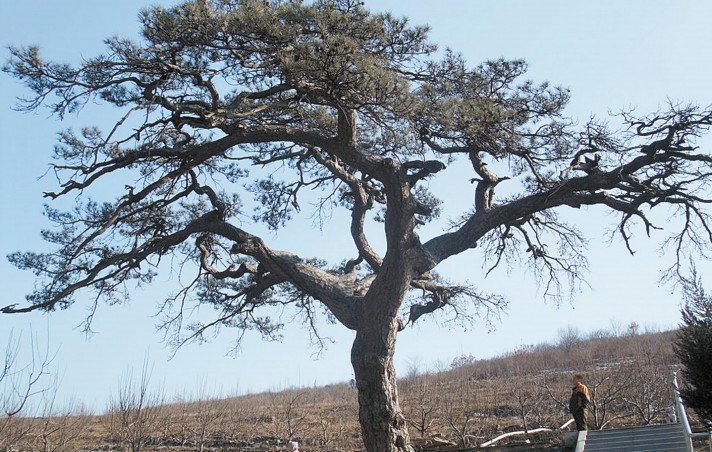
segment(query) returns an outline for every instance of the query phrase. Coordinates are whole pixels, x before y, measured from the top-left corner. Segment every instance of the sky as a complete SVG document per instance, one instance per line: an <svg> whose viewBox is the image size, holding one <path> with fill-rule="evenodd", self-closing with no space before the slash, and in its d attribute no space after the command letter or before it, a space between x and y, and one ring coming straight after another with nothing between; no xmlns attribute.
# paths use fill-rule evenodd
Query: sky
<svg viewBox="0 0 712 452"><path fill-rule="evenodd" d="M712 3L689 0L612 0L591 2L507 0L365 1L368 8L410 18L412 24L430 24L432 41L463 54L472 65L498 57L523 58L529 63L528 78L569 87L572 97L567 113L580 122L633 106L641 113L656 111L669 100L712 105L709 80L712 69L712 30L707 23L712 15ZM71 403L80 402L96 412L103 411L117 392L122 376L139 373L147 361L153 385L168 397L191 397L198 387L209 388L216 396L343 382L352 378L349 354L353 333L340 326L324 326L322 333L334 339L322 353L310 346L309 334L299 325L288 326L283 343L267 343L249 335L237 357L229 354L235 331L224 330L210 343L186 346L173 355L156 330L155 306L172 282L166 276L149 289L135 292L129 306L102 306L93 323L94 335L86 336L77 328L87 314L85 305L50 314L0 315L0 352L11 337L21 342L21 358L28 362L32 342L53 356L50 369L59 379L58 399ZM485 279L478 256L465 253L436 269L453 280L468 280L508 297L511 309L492 325L481 323L463 330L440 321L423 321L399 334L395 359L398 373L447 367L457 356L493 357L526 345L555 341L570 326L584 333L602 329L625 329L632 321L649 330L675 328L680 322L680 297L668 287L657 283L666 259L657 252L657 234L648 240L640 230L633 243L637 253L631 256L618 241L610 245L604 240L606 219L597 210L583 213L579 224L591 237L589 286L572 301L558 306L545 303L532 275L520 270L497 272ZM4 257L15 250L44 250L39 231L48 225L42 214L42 192L55 189L53 178L45 175L58 131L70 125L79 127L101 121L101 107L69 117L62 124L45 111L23 113L12 110L16 98L29 94L19 83L5 74L0 74L0 282L0 306L23 302L33 283L32 275L13 268ZM0 1L0 60L8 59L7 45L38 44L46 58L74 63L103 51L102 39L115 35L138 39L137 11L152 4L173 5L174 1L29 0L22 2ZM339 246L320 247L320 243L339 244L340 222L319 229L298 230L301 244L316 254L338 252ZM469 182L451 177L439 188L462 205L472 199ZM293 235L271 237L277 247L294 245ZM698 262L703 278L711 265Z"/></svg>

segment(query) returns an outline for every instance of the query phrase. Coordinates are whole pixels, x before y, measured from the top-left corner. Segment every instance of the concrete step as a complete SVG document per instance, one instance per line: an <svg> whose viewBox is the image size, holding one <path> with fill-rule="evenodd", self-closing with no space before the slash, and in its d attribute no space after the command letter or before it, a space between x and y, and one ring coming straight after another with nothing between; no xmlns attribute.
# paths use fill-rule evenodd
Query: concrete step
<svg viewBox="0 0 712 452"><path fill-rule="evenodd" d="M633 452L686 452L686 438L681 424L664 424L618 429L591 431L587 432L584 449L585 452L605 451L614 452L618 451Z"/></svg>

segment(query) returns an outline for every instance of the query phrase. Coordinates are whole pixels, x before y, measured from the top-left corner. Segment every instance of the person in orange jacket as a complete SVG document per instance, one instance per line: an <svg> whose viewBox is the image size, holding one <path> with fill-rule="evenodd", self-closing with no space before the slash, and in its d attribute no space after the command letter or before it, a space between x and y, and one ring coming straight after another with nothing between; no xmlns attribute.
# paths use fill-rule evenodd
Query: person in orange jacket
<svg viewBox="0 0 712 452"><path fill-rule="evenodd" d="M591 401L590 395L587 387L581 382L583 376L577 374L572 377L573 388L571 398L569 402L569 410L573 416L576 424L577 431L587 430L588 407Z"/></svg>

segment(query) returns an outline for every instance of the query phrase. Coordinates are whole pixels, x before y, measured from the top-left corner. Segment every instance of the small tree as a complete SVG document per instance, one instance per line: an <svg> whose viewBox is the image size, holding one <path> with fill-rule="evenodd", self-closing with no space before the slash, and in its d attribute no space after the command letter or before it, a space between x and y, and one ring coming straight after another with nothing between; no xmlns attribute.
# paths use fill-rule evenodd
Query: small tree
<svg viewBox="0 0 712 452"><path fill-rule="evenodd" d="M467 381L458 381L456 387L450 388L452 392L443 402L443 415L444 421L447 425L451 434L455 437L459 446L464 447L470 446L476 435L477 425L477 417L482 415L482 413L477 413L473 405L472 395Z"/></svg>
<svg viewBox="0 0 712 452"><path fill-rule="evenodd" d="M120 379L117 397L110 404L109 413L110 431L116 440L127 447L132 452L140 452L145 447L158 431L161 418L165 409L164 404L165 399L162 393L153 391L150 387L151 373L147 359L143 365L140 380L136 383L130 371Z"/></svg>
<svg viewBox="0 0 712 452"><path fill-rule="evenodd" d="M420 438L425 438L430 432L434 425L439 422L439 417L440 390L437 386L432 376L428 374L412 376L408 381L408 385L405 390L406 395L406 399L404 403L404 414L408 422L419 434Z"/></svg>
<svg viewBox="0 0 712 452"><path fill-rule="evenodd" d="M199 452L203 452L208 441L216 436L217 431L228 411L228 407L225 400L216 398L212 399L205 398L205 394L201 392L201 396L194 406L196 410L195 415L195 421L197 425L197 442Z"/></svg>
<svg viewBox="0 0 712 452"><path fill-rule="evenodd" d="M31 354L28 358L21 355L21 337L16 338L11 330L4 354L0 359L0 451L9 450L31 433L32 424L21 417L32 415L30 407L31 399L48 391L43 381L49 374L48 369L52 361L52 357L49 352L49 348L40 348L33 333L29 333L29 350Z"/></svg>
<svg viewBox="0 0 712 452"><path fill-rule="evenodd" d="M85 407L72 401L66 402L65 406L59 407L56 400L59 383L55 377L53 384L43 395L41 414L37 417L34 434L35 444L34 450L45 452L70 452L80 449L79 441L89 428L88 422L93 415Z"/></svg>
<svg viewBox="0 0 712 452"><path fill-rule="evenodd" d="M179 435L181 445L185 445L189 438L195 446L199 452L203 452L210 441L214 440L220 435L224 438L228 435L220 430L226 423L229 417L230 407L229 399L222 398L216 393L209 393L206 381L202 381L193 395L183 397L180 404L180 417L179 422L181 431Z"/></svg>
<svg viewBox="0 0 712 452"><path fill-rule="evenodd" d="M272 423L272 433L274 437L292 440L296 438L303 428L307 420L306 412L303 406L307 395L306 391L288 390L278 392L270 393L270 408Z"/></svg>
<svg viewBox="0 0 712 452"><path fill-rule="evenodd" d="M670 380L672 367L670 361L671 355L669 347L661 347L659 343L646 341L643 335L634 337L637 343L635 348L636 352L631 362L621 365L621 377L627 384L621 395L622 399L632 412L638 422L645 425L650 424L664 416L666 408L674 404L673 389Z"/></svg>
<svg viewBox="0 0 712 452"><path fill-rule="evenodd" d="M681 311L683 321L676 342L675 351L683 366L681 372L684 378L680 393L687 406L694 409L704 423L712 427L712 361L712 297L704 292L701 279L695 274L684 286L684 306Z"/></svg>

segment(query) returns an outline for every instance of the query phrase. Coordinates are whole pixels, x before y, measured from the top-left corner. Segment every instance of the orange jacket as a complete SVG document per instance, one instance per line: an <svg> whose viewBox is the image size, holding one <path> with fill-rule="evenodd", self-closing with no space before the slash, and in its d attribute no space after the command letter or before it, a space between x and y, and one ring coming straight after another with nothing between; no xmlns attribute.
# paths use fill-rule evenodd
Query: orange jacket
<svg viewBox="0 0 712 452"><path fill-rule="evenodd" d="M580 383L573 388L571 398L569 404L569 412L574 413L583 410L587 408L590 402L590 395L588 390L586 386Z"/></svg>

